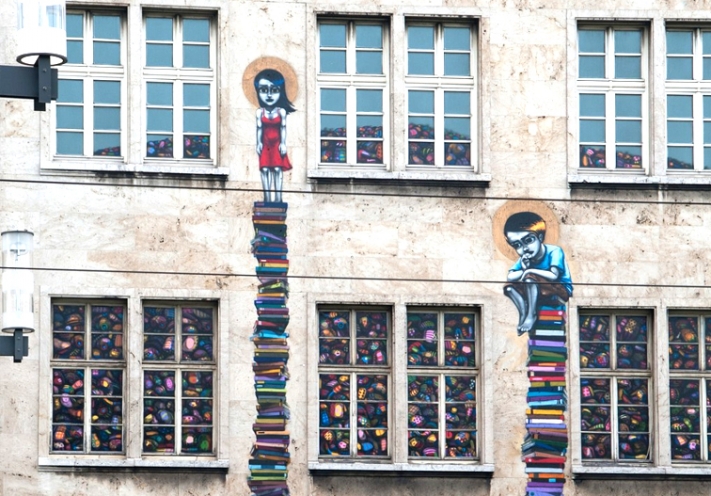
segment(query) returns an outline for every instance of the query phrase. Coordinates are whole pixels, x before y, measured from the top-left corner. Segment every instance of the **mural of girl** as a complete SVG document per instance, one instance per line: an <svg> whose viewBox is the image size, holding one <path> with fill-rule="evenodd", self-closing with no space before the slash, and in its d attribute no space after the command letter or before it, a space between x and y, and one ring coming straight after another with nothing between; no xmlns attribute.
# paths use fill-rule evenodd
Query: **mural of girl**
<svg viewBox="0 0 711 496"><path fill-rule="evenodd" d="M260 106L256 113L256 150L259 157L259 165L265 202L282 202L283 171L291 170L292 166L288 158L286 145L287 129L286 116L295 110L287 95L284 76L278 71L274 69L264 69L257 74L254 79L254 86Z"/></svg>

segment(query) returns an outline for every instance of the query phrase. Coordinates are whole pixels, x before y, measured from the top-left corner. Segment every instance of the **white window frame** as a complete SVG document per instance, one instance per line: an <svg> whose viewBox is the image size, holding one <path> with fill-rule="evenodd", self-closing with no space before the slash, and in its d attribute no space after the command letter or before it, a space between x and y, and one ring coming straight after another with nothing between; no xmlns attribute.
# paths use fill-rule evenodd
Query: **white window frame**
<svg viewBox="0 0 711 496"><path fill-rule="evenodd" d="M153 82L173 84L173 103L172 107L173 117L173 158L148 157L147 150L147 136L149 132L147 128L143 129L141 144L143 157L146 163L176 162L187 165L192 164L209 165L213 163L217 145L216 134L217 119L216 96L217 91L216 66L216 46L217 42L215 17L208 14L199 14L169 13L148 11L144 13L142 27L142 39L146 42L146 19L150 17L163 18L171 18L173 22L173 38L172 45L173 67L156 67L147 65L145 45L143 52L143 86L144 90L143 99L144 113L148 110L147 84ZM185 158L184 153L184 136L192 134L184 131L183 112L186 108L183 104L183 89L185 84L210 84L210 158ZM182 27L185 19L208 19L210 26L209 30L210 40L209 47L210 59L208 68L183 68L183 45L196 43L184 43ZM143 119L144 125L147 126L147 119Z"/></svg>
<svg viewBox="0 0 711 496"><path fill-rule="evenodd" d="M40 362L39 387L39 405L40 417L38 441L38 465L45 470L65 471L69 469L141 468L226 471L229 467L229 443L227 377L229 358L227 352L229 303L219 291L199 290L174 290L95 288L90 289L67 286L43 287L40 291L38 336L40 337L38 358ZM124 325L124 361L125 365L124 388L124 453L106 452L53 452L49 449L52 438L52 370L54 366L52 334L52 303L59 301L102 303L121 300L126 306ZM209 454L151 454L142 452L143 430L143 369L141 365L143 354L143 307L145 302L202 306L215 306L215 326L214 341L215 355L213 383L213 452ZM72 360L64 360L60 366L75 367ZM177 410L179 404L176 400L176 414L181 414ZM128 401L137 397L140 401Z"/></svg>
<svg viewBox="0 0 711 496"><path fill-rule="evenodd" d="M52 114L51 151L54 160L78 160L124 162L128 148L127 117L128 85L127 68L127 37L126 10L91 9L79 10L69 9L67 14L81 14L83 18L83 64L65 64L59 68L59 79L64 80L80 80L83 84L83 101L81 105L83 109L83 153L79 155L57 154L57 132L62 131L57 125L57 107L62 105L73 106L79 106L73 103L67 104L57 101L54 105L55 110ZM120 142L121 156L108 156L94 155L93 142L94 125L94 111L93 85L94 81L118 81L120 85ZM116 15L120 17L120 65L93 65L93 20L96 15Z"/></svg>
<svg viewBox="0 0 711 496"><path fill-rule="evenodd" d="M665 77L666 108L667 108L666 122L692 120L692 141L687 144L671 144L667 131L667 147L678 145L692 148L693 160L693 169L671 168L667 148L665 148L665 155L667 159L665 168L668 174L696 172L711 172L711 163L704 169L704 150L707 148L711 150L711 143L704 144L704 122L711 122L711 116L705 118L703 101L705 97L711 98L711 79L703 80L703 58L709 58L709 55L704 56L702 49L702 32L711 32L711 26L707 25L667 24L665 34L671 31L692 31L692 79L669 79L666 72ZM692 117L689 119L669 117L669 96L690 96L692 100ZM669 57L674 58L689 57L685 55L669 54L665 49L665 62Z"/></svg>
<svg viewBox="0 0 711 496"><path fill-rule="evenodd" d="M414 18L406 20L405 36L406 52L411 52L407 48L408 28L412 26L431 26L435 28L434 51L434 75L410 75L408 67L405 72L405 92L406 104L409 105L409 91L434 91L434 117L435 121L434 154L434 165L409 163L409 125L404 126L407 132L404 141L407 151L405 155L408 170L424 171L429 170L465 171L477 169L478 145L477 147L478 125L477 111L478 105L477 91L478 39L477 24L473 22L459 22L442 19L436 21ZM468 116L471 124L469 144L470 148L470 165L445 165L444 92L468 92L470 96L470 107L467 113L454 114L458 117ZM445 27L467 27L470 31L470 49L468 53L470 58L469 76L444 76L444 31ZM404 119L407 123L410 114L406 105L404 113L395 117Z"/></svg>
<svg viewBox="0 0 711 496"><path fill-rule="evenodd" d="M318 161L321 167L385 170L390 168L391 133L390 128L390 61L391 57L390 40L390 23L382 18L319 16L317 21L316 66L316 96L318 120ZM321 89L340 89L346 91L346 137L340 141L346 141L346 163L321 162L321 140L331 138L321 136ZM382 29L382 74L365 74L361 75L356 73L356 25L379 25ZM320 25L325 24L343 24L346 23L346 73L324 73L320 71L320 53L322 49L320 41ZM382 90L382 116L383 122L382 139L357 138L357 124L356 91L365 90ZM382 163L357 163L357 145L358 141L382 141Z"/></svg>
<svg viewBox="0 0 711 496"><path fill-rule="evenodd" d="M580 51L579 42L576 42L576 70L578 109L580 108L579 95L584 94L594 94L605 95L605 142L597 143L605 146L605 168L587 167L582 166L580 130L580 121L585 117L579 115L575 134L577 138L577 161L576 168L582 173L605 171L642 174L651 169L649 165L650 156L649 145L648 89L649 73L649 28L643 23L614 23L598 24L581 22L577 25L576 40L580 31L587 29L605 29L605 49L604 56L605 78L580 78L579 73L579 60L581 55L586 53ZM615 125L617 118L615 111L615 95L641 95L641 168L616 168L616 146ZM622 79L614 77L615 64L614 31L637 30L642 32L641 51L641 79Z"/></svg>
<svg viewBox="0 0 711 496"><path fill-rule="evenodd" d="M391 309L392 323L391 327L390 372L391 386L388 399L390 406L389 430L391 450L388 459L369 457L320 457L319 378L319 332L308 332L307 344L309 352L308 383L308 467L313 473L334 474L342 472L365 471L369 473L448 474L452 476L489 477L493 472L493 400L493 383L489 379L493 373L492 362L484 359L491 351L491 337L482 330L493 326L493 302L476 298L456 297L445 303L426 303L427 297L417 303L401 300L395 303L378 300L377 295L356 301L335 301L329 295L311 294L309 298L309 310L308 321L310 329L319 329L319 311L323 309ZM407 376L410 372L407 366L407 310L445 311L474 313L478 322L476 335L478 350L477 418L478 458L408 458L408 397ZM468 375L469 369L463 369L459 374ZM438 368L432 367L430 374L437 373ZM330 366L335 370L339 366Z"/></svg>

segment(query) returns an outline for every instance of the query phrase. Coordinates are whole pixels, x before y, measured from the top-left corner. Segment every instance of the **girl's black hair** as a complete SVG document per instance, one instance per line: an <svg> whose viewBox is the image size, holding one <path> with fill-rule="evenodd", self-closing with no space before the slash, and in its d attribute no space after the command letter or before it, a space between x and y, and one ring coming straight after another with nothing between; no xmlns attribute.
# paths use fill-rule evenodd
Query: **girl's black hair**
<svg viewBox="0 0 711 496"><path fill-rule="evenodd" d="M280 96L279 98L272 108L276 107L283 108L287 114L295 111L295 108L288 98L285 86L285 80L283 75L279 71L272 69L264 69L257 74L254 79L254 86L257 93L257 99L261 106L261 101L259 98L259 90L258 86L261 79L266 79L276 86L280 89Z"/></svg>

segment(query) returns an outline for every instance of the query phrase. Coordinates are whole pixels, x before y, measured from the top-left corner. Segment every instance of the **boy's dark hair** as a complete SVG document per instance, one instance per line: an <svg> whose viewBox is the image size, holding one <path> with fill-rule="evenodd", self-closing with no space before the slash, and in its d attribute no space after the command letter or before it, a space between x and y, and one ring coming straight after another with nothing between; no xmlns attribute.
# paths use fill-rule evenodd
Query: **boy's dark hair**
<svg viewBox="0 0 711 496"><path fill-rule="evenodd" d="M285 78L279 71L272 69L264 69L257 74L254 79L254 86L257 93L257 101L260 102L259 95L259 82L261 79L265 79L269 81L280 89L280 96L279 98L273 107L283 108L287 114L295 111L296 110L292 103L288 99L285 86Z"/></svg>
<svg viewBox="0 0 711 496"><path fill-rule="evenodd" d="M520 212L510 216L507 220L504 226L504 233L527 231L545 235L546 229L545 221L537 214L530 212Z"/></svg>

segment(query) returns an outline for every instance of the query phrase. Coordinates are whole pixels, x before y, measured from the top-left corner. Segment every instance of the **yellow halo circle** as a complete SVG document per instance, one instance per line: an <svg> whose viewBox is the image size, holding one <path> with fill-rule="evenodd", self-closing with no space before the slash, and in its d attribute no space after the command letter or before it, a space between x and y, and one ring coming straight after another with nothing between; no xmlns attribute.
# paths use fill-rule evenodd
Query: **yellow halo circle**
<svg viewBox="0 0 711 496"><path fill-rule="evenodd" d="M494 215L492 225L494 242L499 251L511 260L516 260L519 258L517 253L507 242L504 232L504 227L506 222L511 215L522 212L529 212L537 214L543 219L546 224L546 231L544 243L549 244L557 244L560 231L559 222L554 212L543 202L530 200L512 200L507 202L498 209Z"/></svg>
<svg viewBox="0 0 711 496"><path fill-rule="evenodd" d="M260 107L254 86L254 77L261 71L265 69L271 69L279 71L284 77L287 97L289 101L293 103L298 95L298 81L295 70L285 61L277 57L265 56L257 59L251 62L244 71L242 85L244 94L250 103L255 107Z"/></svg>

